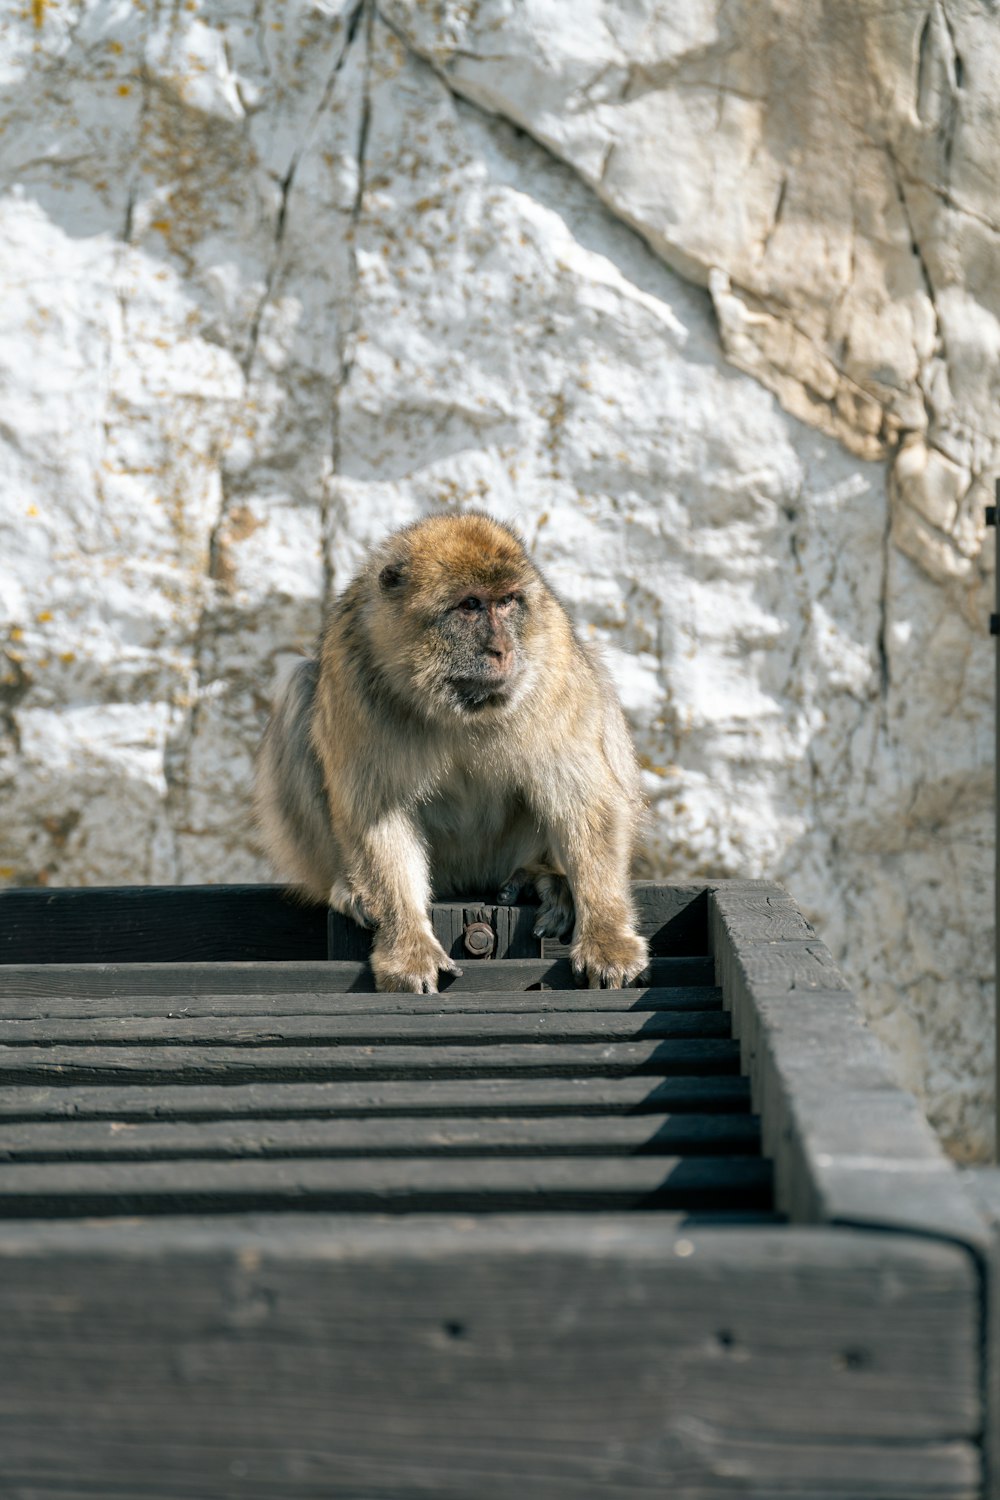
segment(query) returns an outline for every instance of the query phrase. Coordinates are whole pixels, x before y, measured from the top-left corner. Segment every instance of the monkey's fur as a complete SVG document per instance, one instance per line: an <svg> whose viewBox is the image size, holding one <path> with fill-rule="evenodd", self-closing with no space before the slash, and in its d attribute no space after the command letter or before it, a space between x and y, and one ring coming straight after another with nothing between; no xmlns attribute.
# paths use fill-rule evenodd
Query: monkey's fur
<svg viewBox="0 0 1000 1500"><path fill-rule="evenodd" d="M577 639L566 614L511 529L481 513L421 520L387 538L335 604L315 660L302 661L287 684L265 733L257 764L255 808L266 846L278 866L311 896L375 929L372 962L378 989L435 993L439 971L457 971L433 935L427 911L431 897L491 896L508 903L533 884L541 902L536 933L564 937L573 927L572 962L592 987L625 985L647 965L647 945L635 931L627 878L642 803L634 754L620 705L600 665Z"/></svg>

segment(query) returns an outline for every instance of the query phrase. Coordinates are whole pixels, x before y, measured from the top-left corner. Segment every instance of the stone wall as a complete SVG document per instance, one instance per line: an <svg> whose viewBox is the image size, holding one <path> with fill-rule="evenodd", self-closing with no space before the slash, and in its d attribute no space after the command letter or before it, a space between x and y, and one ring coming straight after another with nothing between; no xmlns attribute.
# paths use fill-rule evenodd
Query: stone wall
<svg viewBox="0 0 1000 1500"><path fill-rule="evenodd" d="M586 633L602 642L634 727L652 812L642 874L768 875L788 883L859 986L872 1020L952 1150L982 1155L991 1134L992 556L982 556L986 484L1000 467L997 32L986 0L883 0L836 8L811 0L578 0L27 0L0 17L0 640L0 876L13 884L264 879L247 820L250 765L276 672L315 635L324 600L344 584L372 538L424 511L476 504L514 521Z"/></svg>

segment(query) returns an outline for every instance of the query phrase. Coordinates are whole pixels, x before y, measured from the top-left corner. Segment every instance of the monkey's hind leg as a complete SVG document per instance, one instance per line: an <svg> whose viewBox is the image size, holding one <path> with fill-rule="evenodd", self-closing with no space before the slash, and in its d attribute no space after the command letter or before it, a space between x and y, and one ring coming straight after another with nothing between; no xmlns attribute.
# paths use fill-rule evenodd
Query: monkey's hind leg
<svg viewBox="0 0 1000 1500"><path fill-rule="evenodd" d="M319 902L327 902L334 887L345 884L342 873L343 859L331 822L320 765L310 738L318 665L310 659L297 664L278 697L259 750L255 771L254 808L262 845L282 875L301 887L308 896Z"/></svg>
<svg viewBox="0 0 1000 1500"><path fill-rule="evenodd" d="M360 896L350 888L342 878L333 884L328 895L328 903L331 908L353 921L364 930L376 930L379 924L365 906Z"/></svg>
<svg viewBox="0 0 1000 1500"><path fill-rule="evenodd" d="M541 938L549 937L565 941L571 935L576 919L575 906L569 882L563 874L551 873L535 877L534 884L540 899L540 910L533 929L534 935Z"/></svg>
<svg viewBox="0 0 1000 1500"><path fill-rule="evenodd" d="M575 908L571 889L565 876L552 870L541 871L523 867L517 870L504 884L497 896L498 905L514 905L522 895L533 890L539 900L539 909L533 929L534 936L567 940L575 924Z"/></svg>

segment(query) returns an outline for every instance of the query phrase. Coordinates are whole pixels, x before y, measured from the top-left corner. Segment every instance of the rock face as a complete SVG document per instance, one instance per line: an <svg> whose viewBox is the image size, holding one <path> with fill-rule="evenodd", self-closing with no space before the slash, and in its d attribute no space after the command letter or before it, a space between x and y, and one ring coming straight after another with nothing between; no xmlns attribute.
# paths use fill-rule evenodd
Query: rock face
<svg viewBox="0 0 1000 1500"><path fill-rule="evenodd" d="M247 823L250 765L276 672L315 635L323 606L377 535L429 509L477 504L514 521L585 631L602 642L634 727L652 809L643 873L778 876L812 912L947 1143L963 1156L986 1152L990 1128L992 660L981 510L1000 460L998 231L994 21L974 0L837 7L769 0L701 0L683 7L630 0L479 0L311 0L35 0L1 20L0 589L5 635L0 701L1 867L6 882L207 881L266 878Z"/></svg>

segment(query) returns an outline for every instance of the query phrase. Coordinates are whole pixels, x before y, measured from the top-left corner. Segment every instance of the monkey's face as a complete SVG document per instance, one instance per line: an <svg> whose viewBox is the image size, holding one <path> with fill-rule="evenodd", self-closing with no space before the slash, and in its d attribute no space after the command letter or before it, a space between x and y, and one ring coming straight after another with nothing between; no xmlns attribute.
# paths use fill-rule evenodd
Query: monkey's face
<svg viewBox="0 0 1000 1500"><path fill-rule="evenodd" d="M517 590L491 591L473 588L449 604L436 621L436 634L440 643L438 656L439 692L450 706L467 715L479 715L490 709L501 709L511 704L522 681L524 669L523 637L526 603L523 593Z"/></svg>
<svg viewBox="0 0 1000 1500"><path fill-rule="evenodd" d="M380 669L398 700L414 707L421 716L447 722L491 719L508 713L524 696L537 672L533 642L545 587L515 534L487 516L471 513L461 516L429 517L389 539L372 567L375 588L368 614L368 633Z"/></svg>

